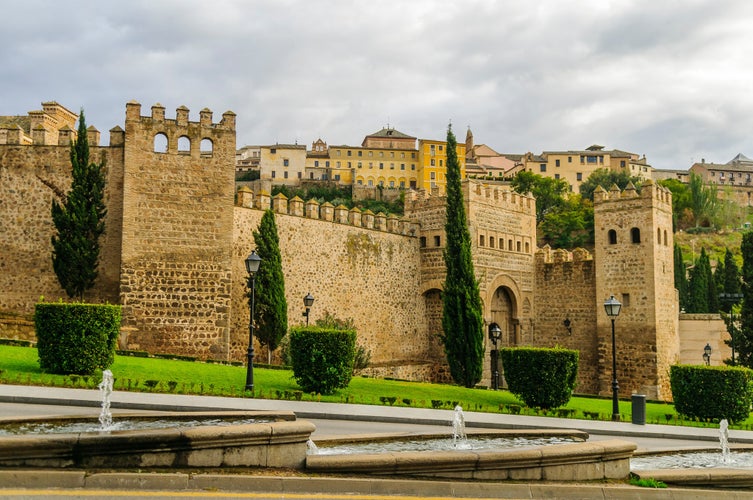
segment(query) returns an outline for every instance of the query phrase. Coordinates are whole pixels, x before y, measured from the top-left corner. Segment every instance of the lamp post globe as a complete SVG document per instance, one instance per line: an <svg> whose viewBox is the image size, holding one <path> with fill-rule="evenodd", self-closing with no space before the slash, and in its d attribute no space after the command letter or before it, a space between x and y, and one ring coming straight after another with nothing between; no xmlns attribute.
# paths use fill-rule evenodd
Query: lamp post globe
<svg viewBox="0 0 753 500"><path fill-rule="evenodd" d="M249 330L249 340L247 352L247 372L246 377L245 390L249 391L253 391L254 386L253 377L253 365L254 349L253 345L254 323L255 295L255 276L259 269L262 260L256 252L252 251L250 255L244 261L246 270L248 274L247 285L251 292L249 307L250 311Z"/></svg>
<svg viewBox="0 0 753 500"><path fill-rule="evenodd" d="M305 311L302 315L306 317L306 324L308 327L309 323L309 315L311 306L312 306L315 299L314 298L310 293L306 293L308 294L303 298L304 305L305 307Z"/></svg>
<svg viewBox="0 0 753 500"><path fill-rule="evenodd" d="M611 322L612 356L612 407L612 421L620 421L619 405L618 398L619 387L617 379L616 360L615 326L615 318L619 315L622 304L613 295L604 302L605 311Z"/></svg>

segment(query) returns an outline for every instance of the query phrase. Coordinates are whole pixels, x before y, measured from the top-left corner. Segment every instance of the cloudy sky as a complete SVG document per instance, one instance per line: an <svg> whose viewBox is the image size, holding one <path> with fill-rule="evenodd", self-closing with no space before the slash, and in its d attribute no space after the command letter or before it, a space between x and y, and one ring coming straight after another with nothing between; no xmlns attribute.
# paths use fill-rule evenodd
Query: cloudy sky
<svg viewBox="0 0 753 500"><path fill-rule="evenodd" d="M238 114L237 144L310 143L320 137L332 145L360 145L363 137L387 125L419 138L443 139L449 121L461 141L469 125L477 142L507 153L581 149L593 144L644 154L656 168L687 168L700 158L723 164L740 152L753 157L753 3L748 0L537 0L391 0L270 0L18 1L0 0L0 87L0 115L25 114L52 99L77 112L83 106L88 122L103 132L124 123L125 103L133 98L143 104L142 114L159 101L173 118L176 107L186 105L195 121L201 108L209 107L217 122L226 109Z"/></svg>

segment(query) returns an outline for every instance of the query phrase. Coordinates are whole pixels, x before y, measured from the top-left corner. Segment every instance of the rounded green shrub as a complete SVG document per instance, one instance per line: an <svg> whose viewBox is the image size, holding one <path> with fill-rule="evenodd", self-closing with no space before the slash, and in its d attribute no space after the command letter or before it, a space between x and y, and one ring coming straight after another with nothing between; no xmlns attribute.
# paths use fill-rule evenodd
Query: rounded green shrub
<svg viewBox="0 0 753 500"><path fill-rule="evenodd" d="M72 374L89 375L107 368L113 363L121 319L121 309L118 305L70 303L38 303L35 307L34 318L40 367L44 372L58 374Z"/></svg>
<svg viewBox="0 0 753 500"><path fill-rule="evenodd" d="M303 391L324 394L331 394L338 388L343 388L347 386L352 376L356 341L356 331L329 328L311 327L298 327L290 330L289 351L294 378Z"/></svg>
<svg viewBox="0 0 753 500"><path fill-rule="evenodd" d="M670 369L670 383L676 412L686 417L697 418L703 420L717 420L726 419L732 422L740 422L748 418L753 397L753 371L747 368L739 367L692 365L672 365Z"/></svg>
<svg viewBox="0 0 753 500"><path fill-rule="evenodd" d="M560 407L567 404L573 392L577 378L579 355L578 351L559 348L504 348L500 350L505 379L508 385L508 390L528 406L547 409Z"/></svg>

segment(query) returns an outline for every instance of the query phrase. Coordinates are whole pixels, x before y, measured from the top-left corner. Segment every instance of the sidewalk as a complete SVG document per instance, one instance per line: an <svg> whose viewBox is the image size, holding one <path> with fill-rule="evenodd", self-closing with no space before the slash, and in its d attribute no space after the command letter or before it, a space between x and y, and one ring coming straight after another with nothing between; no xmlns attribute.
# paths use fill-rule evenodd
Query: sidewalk
<svg viewBox="0 0 753 500"><path fill-rule="evenodd" d="M121 409L175 411L251 410L292 411L300 418L309 419L344 420L422 424L427 425L445 425L452 420L452 410L446 410L370 405L220 397L116 391L111 396L111 407ZM543 417L464 411L466 426L470 428L511 429L551 428L580 430L595 436L601 435L626 438L674 439L686 442L702 441L698 447L714 446L719 440L719 429L665 425L635 425L629 422L619 422ZM49 387L0 385L0 402L97 407L101 406L101 396L98 390ZM730 441L739 444L753 444L753 431L730 430Z"/></svg>

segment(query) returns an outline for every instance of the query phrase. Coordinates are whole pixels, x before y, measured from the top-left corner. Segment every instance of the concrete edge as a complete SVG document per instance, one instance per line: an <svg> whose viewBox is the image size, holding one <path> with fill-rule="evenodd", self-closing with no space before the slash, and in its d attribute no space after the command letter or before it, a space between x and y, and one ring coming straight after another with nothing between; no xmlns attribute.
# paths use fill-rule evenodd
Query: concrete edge
<svg viewBox="0 0 753 500"><path fill-rule="evenodd" d="M4 490L77 489L149 490L156 491L205 491L286 494L318 494L395 495L446 498L578 498L629 499L704 499L712 497L716 500L737 499L750 494L734 490L669 488L663 489L640 488L622 483L602 484L585 484L500 482L446 481L410 479L387 479L354 477L290 476L273 476L238 474L152 472L113 472L0 470L0 496Z"/></svg>

